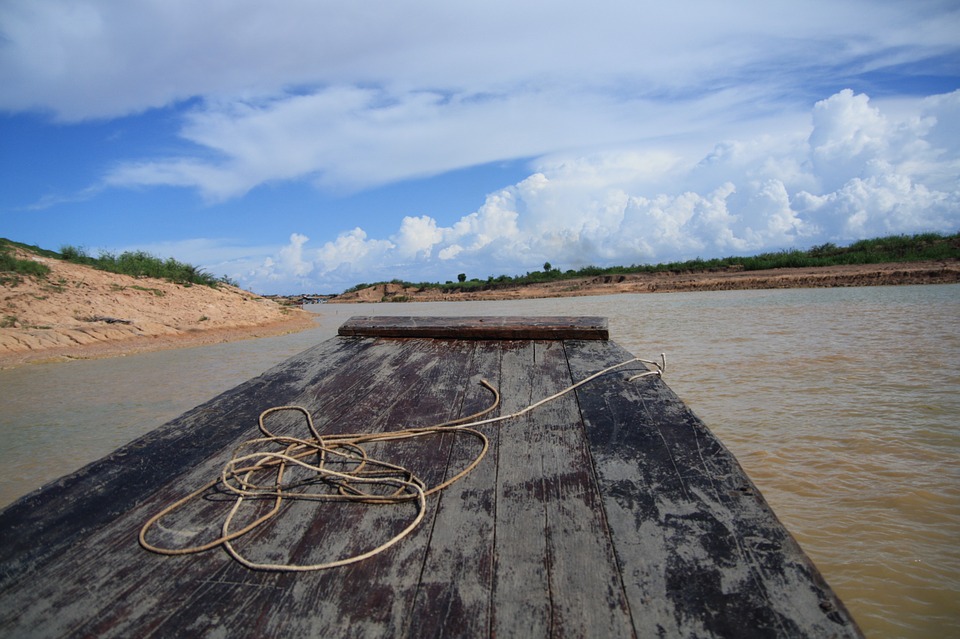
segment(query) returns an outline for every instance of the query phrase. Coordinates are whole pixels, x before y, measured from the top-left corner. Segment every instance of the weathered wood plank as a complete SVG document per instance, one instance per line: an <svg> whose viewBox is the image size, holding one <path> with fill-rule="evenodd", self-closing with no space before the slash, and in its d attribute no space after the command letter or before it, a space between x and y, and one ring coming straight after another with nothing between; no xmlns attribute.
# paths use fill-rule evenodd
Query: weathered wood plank
<svg viewBox="0 0 960 639"><path fill-rule="evenodd" d="M490 630L493 569L496 484L500 426L487 426L480 429L488 435L491 449L475 471L438 494L437 513L433 523L428 551L413 610L410 616L411 627L403 635L414 637L471 637L488 635ZM473 372L460 415L471 415L489 406L491 394L478 384L482 377L499 388L500 384L501 351L497 342L479 342L469 371ZM475 457L478 446L477 439L459 434L455 439L447 467L446 478L451 477ZM498 411L488 416L498 416Z"/></svg>
<svg viewBox="0 0 960 639"><path fill-rule="evenodd" d="M498 447L495 531L495 555L492 606L491 636L541 637L550 636L551 606L548 567L545 561L546 553L544 494L541 451L544 431L534 427L535 416L528 414L500 426ZM502 346L501 388L511 391L503 397L501 410L505 415L516 412L533 402L532 385L535 372L534 348L532 342L507 342Z"/></svg>
<svg viewBox="0 0 960 639"><path fill-rule="evenodd" d="M543 429L543 443L540 453L545 492L543 496L546 516L545 532L551 596L551 635L558 637L631 637L632 631L628 608L607 527L603 515L599 492L586 444L575 395L570 393L536 410L534 428ZM548 397L573 384L562 342L535 342L536 366L533 388L534 398Z"/></svg>
<svg viewBox="0 0 960 639"><path fill-rule="evenodd" d="M608 520L634 618L637 636L838 637L861 635L847 612L766 504L735 459L661 380L651 377L627 383L624 371L577 391ZM589 342L567 343L574 377L583 377L613 359L629 359L629 354L613 344L598 348Z"/></svg>
<svg viewBox="0 0 960 639"><path fill-rule="evenodd" d="M609 334L606 318L600 317L438 317L396 317L358 316L352 318L339 328L339 335L346 336L472 339L554 339L558 340L569 339L608 340Z"/></svg>

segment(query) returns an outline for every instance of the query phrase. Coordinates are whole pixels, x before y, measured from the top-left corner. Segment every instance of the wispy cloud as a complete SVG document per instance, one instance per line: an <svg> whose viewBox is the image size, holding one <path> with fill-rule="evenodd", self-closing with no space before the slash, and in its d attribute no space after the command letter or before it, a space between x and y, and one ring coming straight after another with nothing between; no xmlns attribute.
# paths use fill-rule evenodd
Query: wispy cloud
<svg viewBox="0 0 960 639"><path fill-rule="evenodd" d="M46 194L42 196L36 201L24 208L24 210L33 211L41 211L52 207L70 203L76 203L86 201L92 199L102 192L104 187L101 185L94 185L83 189L75 193L67 194Z"/></svg>
<svg viewBox="0 0 960 639"><path fill-rule="evenodd" d="M187 0L113 2L102 0L46 0L3 4L0 11L4 40L0 53L3 87L0 109L49 108L66 120L124 115L198 96L277 95L291 86L381 86L394 96L431 88L471 95L498 94L531 84L568 84L647 95L680 94L742 84L744 76L776 83L779 70L821 75L825 69L868 69L912 62L956 49L957 6L953 3L921 0L909 3L861 0L778 3L750 0L733 5L694 0L671 6L620 0L598 0L590 4L494 0L468 5L431 0L400 4L386 0L334 4L289 0L266 5L256 0L201 4Z"/></svg>
<svg viewBox="0 0 960 639"><path fill-rule="evenodd" d="M671 138L712 142L774 118L788 119L853 75L903 65L958 51L954 27L960 28L960 9L946 2L880 3L865 0L774 4L756 1L729 6L703 0L688 2L683 10L633 2L603 0L592 5L496 2L464 7L438 1L401 5L391 2L328 5L300 0L270 5L244 0L232 3L49 1L4 4L0 9L3 38L0 48L0 110L46 109L64 121L114 117L193 100L184 117L180 135L196 147L196 154L144 157L110 168L102 183L116 187L165 185L197 189L210 202L240 197L260 184L307 179L326 189L357 189L500 160Z"/></svg>
<svg viewBox="0 0 960 639"><path fill-rule="evenodd" d="M188 114L181 136L208 151L204 157L177 157L131 162L112 169L104 181L113 186L170 185L196 187L208 200L219 201L241 196L258 185L276 181L308 179L321 187L336 190L354 190L501 160L654 141L668 130L675 144L738 129L749 118L751 127L762 127L767 113L757 113L753 91L725 92L673 103L670 109L651 101L598 94L584 96L562 91L531 90L496 96L447 95L423 91L395 97L370 89L331 88L308 94L285 96L259 102L207 105ZM791 117L780 112L778 120Z"/></svg>

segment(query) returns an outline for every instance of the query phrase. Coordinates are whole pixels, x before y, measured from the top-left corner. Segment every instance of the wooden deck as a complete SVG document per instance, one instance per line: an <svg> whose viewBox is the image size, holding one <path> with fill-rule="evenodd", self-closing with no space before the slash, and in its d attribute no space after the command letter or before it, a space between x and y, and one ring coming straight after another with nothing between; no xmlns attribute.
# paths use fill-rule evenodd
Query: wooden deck
<svg viewBox="0 0 960 639"><path fill-rule="evenodd" d="M0 514L0 637L276 637L280 636L347 637L859 637L855 623L726 449L659 378L626 379L645 368L636 363L603 376L523 416L478 428L490 439L490 450L472 473L426 500L425 517L410 535L377 556L341 567L305 573L250 570L218 547L199 554L168 557L143 550L136 539L150 516L215 477L240 442L258 436L257 419L263 409L290 403L308 408L323 435L425 426L474 413L488 405L492 394L478 383L484 377L503 393L498 413L507 415L633 355L605 339L606 324L596 318L411 320L365 318L346 324L341 333L167 424L109 456L18 501ZM373 506L297 501L235 543L247 557L264 562L308 564L349 556L383 541L411 521L412 504ZM409 468L431 486L458 471L477 453L477 438L447 431L436 436L381 446L371 454ZM215 538L234 498L214 489L189 509L161 522L151 534L168 541ZM397 325L437 326L439 332L403 337L378 336L378 321L388 335ZM551 327L531 338L516 338L522 325ZM298 428L296 420L283 418L277 427ZM248 518L270 506L251 504ZM459 325L472 339L454 339Z"/></svg>

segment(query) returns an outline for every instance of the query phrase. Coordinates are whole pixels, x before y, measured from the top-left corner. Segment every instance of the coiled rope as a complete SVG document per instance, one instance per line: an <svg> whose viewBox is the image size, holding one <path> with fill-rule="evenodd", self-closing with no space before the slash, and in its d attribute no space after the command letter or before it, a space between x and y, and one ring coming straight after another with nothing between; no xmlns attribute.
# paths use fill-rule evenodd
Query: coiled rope
<svg viewBox="0 0 960 639"><path fill-rule="evenodd" d="M152 516L139 531L139 542L146 550L165 555L184 555L202 552L221 546L237 561L251 569L281 571L314 571L355 563L380 553L410 534L422 520L426 511L426 497L451 485L471 472L481 461L489 448L489 439L475 428L520 417L608 373L633 363L651 364L654 369L629 377L627 381L649 376L662 376L666 365L664 354L659 361L633 358L601 370L562 390L511 414L484 418L500 405L500 393L488 382L482 379L479 383L493 394L493 401L488 407L472 415L428 427L412 428L380 433L341 434L320 436L307 409L299 406L276 406L263 411L259 417L259 429L264 436L245 441L235 451L216 478ZM378 546L342 559L313 564L283 564L255 562L243 556L232 542L274 518L286 500L303 500L381 504L416 503L416 514L400 532ZM406 468L370 457L363 444L395 441L435 435L452 431L466 434L480 440L481 450L465 468L443 482L428 488L422 480ZM219 485L234 496L234 502L222 523L220 536L204 544L186 547L163 547L147 541L148 532L163 519ZM266 417L284 411L300 412L311 437L306 439L273 434L266 426ZM273 504L269 511L244 526L234 529L234 519L246 499L271 499ZM309 479L284 479L292 467L309 471ZM256 482L254 478L266 472L267 482Z"/></svg>

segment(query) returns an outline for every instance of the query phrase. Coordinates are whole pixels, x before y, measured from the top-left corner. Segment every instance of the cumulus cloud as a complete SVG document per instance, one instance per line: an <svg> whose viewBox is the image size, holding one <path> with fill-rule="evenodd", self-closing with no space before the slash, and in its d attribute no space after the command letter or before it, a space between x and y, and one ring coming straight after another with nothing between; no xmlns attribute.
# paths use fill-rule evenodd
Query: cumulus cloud
<svg viewBox="0 0 960 639"><path fill-rule="evenodd" d="M438 228L436 221L428 216L412 217L403 217L398 233L394 237L395 249L398 256L407 259L429 259L432 255L433 247L442 241L443 233Z"/></svg>
<svg viewBox="0 0 960 639"><path fill-rule="evenodd" d="M590 265L626 264L721 256L817 245L826 242L844 243L865 237L929 231L955 232L960 226L960 185L956 179L960 148L957 139L935 134L942 125L956 123L960 92L915 100L910 110L899 104L900 117L888 116L865 95L844 90L814 105L805 128L778 136L720 142L703 157L683 158L662 151L634 149L546 160L526 179L488 195L480 208L445 227L429 216L405 217L390 239L371 238L358 227L315 249L308 249L305 236L295 234L281 256L294 252L298 257L288 269L281 258L272 263L273 274L303 275L306 263L315 289L337 290L361 281L404 280L446 281L461 271L478 278L536 270L546 261L564 269Z"/></svg>

